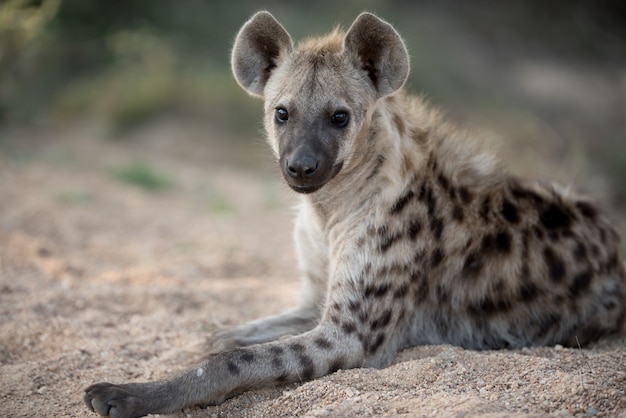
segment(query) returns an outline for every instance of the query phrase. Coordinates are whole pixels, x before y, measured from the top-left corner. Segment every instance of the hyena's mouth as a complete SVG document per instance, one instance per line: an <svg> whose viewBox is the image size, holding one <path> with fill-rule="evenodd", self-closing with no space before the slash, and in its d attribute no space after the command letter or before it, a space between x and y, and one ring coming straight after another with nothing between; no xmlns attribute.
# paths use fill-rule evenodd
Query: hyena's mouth
<svg viewBox="0 0 626 418"><path fill-rule="evenodd" d="M333 165L328 175L321 179L317 177L315 182L311 181L306 181L306 179L300 178L294 178L289 175L284 175L287 183L290 188L298 193L303 194L310 194L315 192L319 190L337 175L341 170L343 166L343 161L341 161L334 165Z"/></svg>

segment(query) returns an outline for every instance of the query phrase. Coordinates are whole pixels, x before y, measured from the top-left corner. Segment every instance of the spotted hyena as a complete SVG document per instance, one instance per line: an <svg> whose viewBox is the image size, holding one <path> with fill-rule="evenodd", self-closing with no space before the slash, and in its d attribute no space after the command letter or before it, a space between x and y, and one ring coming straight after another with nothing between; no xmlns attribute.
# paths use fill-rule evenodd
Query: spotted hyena
<svg viewBox="0 0 626 418"><path fill-rule="evenodd" d="M121 384L100 383L87 388L84 397L89 408L105 416L136 417L151 413L166 413L194 404L214 404L250 388L312 379L344 368L388 366L399 349L422 344L452 344L471 349L496 349L555 344L580 345L620 329L626 315L626 275L618 254L619 235L595 205L586 199L556 185L525 180L505 175L491 157L475 148L469 135L452 125L419 98L405 95L402 89L409 71L409 58L404 43L391 25L368 13L361 14L346 33L337 30L322 38L311 39L294 46L288 33L269 13L259 12L238 33L231 58L235 78L248 93L265 99L265 128L287 185L302 195L295 235L305 293L300 307L277 316L258 320L218 334L215 338L222 351L210 355L203 363L170 379L158 382Z"/></svg>

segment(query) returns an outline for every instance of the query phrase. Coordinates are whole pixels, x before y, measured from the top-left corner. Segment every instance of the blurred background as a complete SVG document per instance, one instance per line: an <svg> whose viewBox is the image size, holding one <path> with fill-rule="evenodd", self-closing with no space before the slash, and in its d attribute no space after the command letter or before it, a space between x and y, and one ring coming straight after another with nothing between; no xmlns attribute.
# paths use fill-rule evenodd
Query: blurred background
<svg viewBox="0 0 626 418"><path fill-rule="evenodd" d="M53 160L50 170L88 159L90 167L98 167L98 155L108 148L134 150L128 161L103 167L109 177L150 190L174 188L182 182L173 168L166 172L167 158L183 153L189 164L234 164L249 170L272 174L272 158L262 144L261 102L248 97L235 83L229 69L229 52L237 30L258 9L270 10L295 38L324 33L337 24L347 28L359 12L369 9L393 23L406 41L412 57L412 71L408 90L426 95L436 105L496 143L512 171L526 175L554 178L593 194L612 208L614 215L623 225L626 191L626 4L619 0L576 0L507 2L484 0L403 1L399 0L334 1L110 0L1 0L0 5L0 154L7 168ZM58 192L70 201L89 202L94 193L88 191ZM212 192L211 207L228 211L234 204ZM95 140L96 148L80 145Z"/></svg>

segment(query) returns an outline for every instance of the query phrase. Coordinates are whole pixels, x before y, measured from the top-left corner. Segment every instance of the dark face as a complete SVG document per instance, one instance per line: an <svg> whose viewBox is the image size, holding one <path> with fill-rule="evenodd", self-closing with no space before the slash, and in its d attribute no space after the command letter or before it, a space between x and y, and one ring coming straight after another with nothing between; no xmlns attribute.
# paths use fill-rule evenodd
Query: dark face
<svg viewBox="0 0 626 418"><path fill-rule="evenodd" d="M311 63L312 56L303 55L295 57L281 68L276 69L268 84L266 92L266 117L265 122L271 144L277 154L282 174L288 185L297 193L313 193L325 185L337 175L348 165L354 152L355 139L365 119L366 108L354 103L363 103L368 104L369 100L359 100L353 95L346 94L356 79L349 80L351 67L340 72L339 68L349 65L339 56L333 57L335 62L327 62L318 57L317 62ZM352 86L355 93L361 90Z"/></svg>
<svg viewBox="0 0 626 418"><path fill-rule="evenodd" d="M279 162L282 173L288 185L298 193L311 193L316 191L339 173L343 165L343 161L338 158L339 148L339 142L350 119L349 112L344 109L338 109L328 110L311 118L301 117L299 122L290 121L290 114L286 107L279 107L275 110L276 128L279 138Z"/></svg>

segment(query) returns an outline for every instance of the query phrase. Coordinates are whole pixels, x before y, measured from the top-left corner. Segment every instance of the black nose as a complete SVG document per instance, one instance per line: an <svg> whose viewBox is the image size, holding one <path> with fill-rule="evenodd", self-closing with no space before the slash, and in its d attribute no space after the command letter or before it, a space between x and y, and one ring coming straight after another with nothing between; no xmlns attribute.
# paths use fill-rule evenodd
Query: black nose
<svg viewBox="0 0 626 418"><path fill-rule="evenodd" d="M286 161L286 170L289 175L293 178L298 178L303 179L311 177L315 174L319 167L319 162L316 158L309 154L298 153L294 156Z"/></svg>

